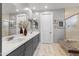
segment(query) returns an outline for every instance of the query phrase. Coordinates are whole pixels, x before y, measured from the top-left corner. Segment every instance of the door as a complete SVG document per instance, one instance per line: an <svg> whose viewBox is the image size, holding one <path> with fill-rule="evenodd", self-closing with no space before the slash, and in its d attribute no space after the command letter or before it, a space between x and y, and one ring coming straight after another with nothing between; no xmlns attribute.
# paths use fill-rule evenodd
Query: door
<svg viewBox="0 0 79 59"><path fill-rule="evenodd" d="M41 13L40 16L40 25L41 37L41 43L52 43L53 41L53 15L50 11L50 13Z"/></svg>

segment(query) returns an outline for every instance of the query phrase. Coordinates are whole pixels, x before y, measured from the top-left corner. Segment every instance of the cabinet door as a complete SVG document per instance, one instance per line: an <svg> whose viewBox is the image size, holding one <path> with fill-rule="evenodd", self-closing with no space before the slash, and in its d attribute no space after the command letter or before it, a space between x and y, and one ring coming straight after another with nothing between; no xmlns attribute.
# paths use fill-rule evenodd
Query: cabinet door
<svg viewBox="0 0 79 59"><path fill-rule="evenodd" d="M37 35L33 38L33 53L34 53L39 43L39 34Z"/></svg>
<svg viewBox="0 0 79 59"><path fill-rule="evenodd" d="M35 39L35 50L36 50L38 43L38 36L39 35L35 36L34 41Z"/></svg>
<svg viewBox="0 0 79 59"><path fill-rule="evenodd" d="M33 54L33 39L30 39L29 41L25 43L25 56L32 56Z"/></svg>
<svg viewBox="0 0 79 59"><path fill-rule="evenodd" d="M36 44L36 37L34 37L33 40L33 54L35 52Z"/></svg>
<svg viewBox="0 0 79 59"><path fill-rule="evenodd" d="M27 42L25 44L25 56L33 56L34 53L38 45L39 41L39 35L37 35L31 39Z"/></svg>
<svg viewBox="0 0 79 59"><path fill-rule="evenodd" d="M26 48L25 55L26 56L33 56L33 52L32 45L30 45L30 46Z"/></svg>
<svg viewBox="0 0 79 59"><path fill-rule="evenodd" d="M38 44L40 41L40 34L38 34Z"/></svg>
<svg viewBox="0 0 79 59"><path fill-rule="evenodd" d="M25 52L24 47L26 46L23 45L21 46L9 54L7 55L10 56L24 56L24 50Z"/></svg>
<svg viewBox="0 0 79 59"><path fill-rule="evenodd" d="M37 35L35 41L36 39L36 49L39 43L40 38L39 40L39 34Z"/></svg>

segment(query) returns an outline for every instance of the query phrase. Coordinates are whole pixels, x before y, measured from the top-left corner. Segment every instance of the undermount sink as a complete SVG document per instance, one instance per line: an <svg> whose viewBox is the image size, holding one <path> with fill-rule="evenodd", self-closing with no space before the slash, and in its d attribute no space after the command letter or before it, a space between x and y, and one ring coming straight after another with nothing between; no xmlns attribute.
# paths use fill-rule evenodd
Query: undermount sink
<svg viewBox="0 0 79 59"><path fill-rule="evenodd" d="M25 39L22 38L15 38L11 40L12 41L9 41L15 43L13 42L17 43L15 42L19 42Z"/></svg>
<svg viewBox="0 0 79 59"><path fill-rule="evenodd" d="M9 37L5 39L3 39L3 42L5 43L9 42L7 43L15 43L20 42L25 39L24 38L24 37L12 36L13 37Z"/></svg>
<svg viewBox="0 0 79 59"><path fill-rule="evenodd" d="M20 35L13 35L8 37L9 37L3 38L3 43L18 43L24 40L27 39L27 40L30 39L30 37L33 37L33 36L36 32L28 33L27 36L25 36L20 34ZM29 38L28 38L29 37Z"/></svg>

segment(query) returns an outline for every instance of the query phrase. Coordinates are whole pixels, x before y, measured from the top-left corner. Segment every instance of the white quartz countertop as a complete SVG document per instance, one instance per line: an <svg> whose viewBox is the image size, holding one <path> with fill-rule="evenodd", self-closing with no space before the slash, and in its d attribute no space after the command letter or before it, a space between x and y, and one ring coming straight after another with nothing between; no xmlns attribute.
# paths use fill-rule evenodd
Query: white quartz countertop
<svg viewBox="0 0 79 59"><path fill-rule="evenodd" d="M27 33L27 36L18 35L14 35L14 38L13 39L9 41L5 38L2 38L2 55L5 56L7 55L19 47L32 38L38 34L40 33L37 31L32 32L31 34L29 33Z"/></svg>

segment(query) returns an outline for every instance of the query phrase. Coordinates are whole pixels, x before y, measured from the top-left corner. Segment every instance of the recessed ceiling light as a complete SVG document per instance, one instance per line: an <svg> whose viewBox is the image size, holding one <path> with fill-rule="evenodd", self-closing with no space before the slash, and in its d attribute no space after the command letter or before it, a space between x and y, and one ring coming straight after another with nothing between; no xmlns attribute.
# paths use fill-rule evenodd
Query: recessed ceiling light
<svg viewBox="0 0 79 59"><path fill-rule="evenodd" d="M37 9L35 8L37 7L33 7L33 10Z"/></svg>
<svg viewBox="0 0 79 59"><path fill-rule="evenodd" d="M39 13L37 12L34 14L39 15Z"/></svg>
<svg viewBox="0 0 79 59"><path fill-rule="evenodd" d="M29 10L29 8L24 8L24 10Z"/></svg>
<svg viewBox="0 0 79 59"><path fill-rule="evenodd" d="M49 6L45 6L46 10L48 7Z"/></svg>
<svg viewBox="0 0 79 59"><path fill-rule="evenodd" d="M16 9L16 12L19 12L19 9Z"/></svg>

